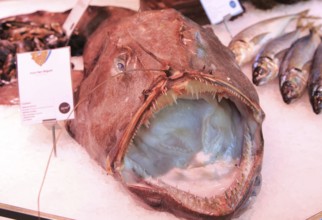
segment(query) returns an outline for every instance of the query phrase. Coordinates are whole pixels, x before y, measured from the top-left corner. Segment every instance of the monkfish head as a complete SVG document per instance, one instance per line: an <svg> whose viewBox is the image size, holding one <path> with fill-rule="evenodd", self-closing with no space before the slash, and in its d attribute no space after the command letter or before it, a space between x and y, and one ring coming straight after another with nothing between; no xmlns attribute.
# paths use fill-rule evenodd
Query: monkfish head
<svg viewBox="0 0 322 220"><path fill-rule="evenodd" d="M124 18L113 25L102 25L89 40L84 50L85 78L78 89L76 111L76 118L68 123L69 131L73 136L101 166L122 183L138 198L156 209L165 210L182 217L194 219L211 217L218 218L231 216L247 204L260 185L260 175L263 153L263 143L261 127L264 115L260 107L257 94L253 86L237 65L231 52L223 46L211 30L205 29L184 17L174 10L141 12L131 17Z"/></svg>

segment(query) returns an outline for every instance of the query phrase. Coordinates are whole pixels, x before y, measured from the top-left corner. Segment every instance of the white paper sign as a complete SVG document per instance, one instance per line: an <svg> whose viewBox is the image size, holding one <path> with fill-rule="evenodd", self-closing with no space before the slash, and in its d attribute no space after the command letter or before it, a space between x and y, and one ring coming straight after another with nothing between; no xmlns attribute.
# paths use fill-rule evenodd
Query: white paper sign
<svg viewBox="0 0 322 220"><path fill-rule="evenodd" d="M68 38L69 37L70 37L77 24L86 10L91 0L78 0L76 4L73 8L65 21L63 25L63 28Z"/></svg>
<svg viewBox="0 0 322 220"><path fill-rule="evenodd" d="M19 80L19 87L20 105L22 120L24 124L30 124L41 123L47 120L65 120L70 115L69 119L74 118L74 114L70 114L73 108L73 97L71 77L70 48L68 47L54 49L17 54L17 65Z"/></svg>
<svg viewBox="0 0 322 220"><path fill-rule="evenodd" d="M243 10L238 0L222 0L218 1L214 0L201 0L201 2L206 13L208 17L212 24L217 24L223 21L224 19L227 15L232 16L238 15L239 14L243 12Z"/></svg>

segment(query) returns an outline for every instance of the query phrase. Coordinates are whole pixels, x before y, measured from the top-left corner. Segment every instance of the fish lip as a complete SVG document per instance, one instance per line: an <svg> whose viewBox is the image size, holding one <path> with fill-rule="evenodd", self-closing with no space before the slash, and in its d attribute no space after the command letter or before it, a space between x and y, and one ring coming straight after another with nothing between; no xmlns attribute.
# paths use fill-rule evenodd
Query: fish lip
<svg viewBox="0 0 322 220"><path fill-rule="evenodd" d="M320 114L322 109L322 91L316 90L313 94L311 98L311 102L312 104L313 110L316 114Z"/></svg>
<svg viewBox="0 0 322 220"><path fill-rule="evenodd" d="M120 144L109 153L107 160L107 171L125 184L132 192L140 191L144 192L146 200L150 196L155 199L156 203L166 197L177 204L173 207L177 207L181 206L196 214L205 214L208 216L219 216L228 215L232 213L245 202L245 196L252 186L253 178L257 176L261 169L263 153L263 140L261 128L261 124L264 118L264 113L258 105L254 103L240 91L228 82L216 79L208 74L185 74L184 76L174 80L162 80L157 83L146 99L145 103L134 117L130 124L126 129L125 134L121 139ZM167 89L177 89L184 88L176 85L183 85L186 80L191 80L197 82L201 82L205 84L211 84L219 89L230 98L238 100L244 105L246 105L248 110L252 113L258 126L253 134L256 141L243 149L240 167L240 171L237 175L237 177L226 191L223 194L206 200L211 203L199 207L195 206L185 207L180 197L188 197L192 195L161 182L152 183L143 179L142 178L140 186L126 184L123 179L121 173L123 162L130 140L134 137L137 130L142 124L142 121L153 103L153 101L165 94ZM195 195L194 201L200 204L206 199Z"/></svg>

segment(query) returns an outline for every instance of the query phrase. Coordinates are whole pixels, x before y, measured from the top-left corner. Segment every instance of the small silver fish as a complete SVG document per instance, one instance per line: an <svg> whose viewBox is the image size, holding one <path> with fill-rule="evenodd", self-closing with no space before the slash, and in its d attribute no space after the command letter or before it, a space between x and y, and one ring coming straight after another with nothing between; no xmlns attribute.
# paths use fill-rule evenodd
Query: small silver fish
<svg viewBox="0 0 322 220"><path fill-rule="evenodd" d="M315 29L311 29L310 34L299 39L295 42L287 52L284 58L280 67L279 73L280 89L284 102L288 104L300 97L304 92L308 82L309 74L314 54L321 41L320 37Z"/></svg>
<svg viewBox="0 0 322 220"><path fill-rule="evenodd" d="M258 86L265 84L270 81L276 78L278 74L280 65L287 51L295 41L304 35L305 31L301 28L294 30L268 42L256 57L252 67L252 79L254 84Z"/></svg>
<svg viewBox="0 0 322 220"><path fill-rule="evenodd" d="M307 15L308 9L299 13L277 17L261 21L243 30L234 36L228 47L230 48L235 55L235 58L238 64L241 65L246 63L252 59L267 42L279 36L284 33L285 29L293 20L301 18Z"/></svg>
<svg viewBox="0 0 322 220"><path fill-rule="evenodd" d="M316 51L313 60L312 67L308 84L310 101L314 112L317 114L321 113L322 107L322 42L321 42Z"/></svg>

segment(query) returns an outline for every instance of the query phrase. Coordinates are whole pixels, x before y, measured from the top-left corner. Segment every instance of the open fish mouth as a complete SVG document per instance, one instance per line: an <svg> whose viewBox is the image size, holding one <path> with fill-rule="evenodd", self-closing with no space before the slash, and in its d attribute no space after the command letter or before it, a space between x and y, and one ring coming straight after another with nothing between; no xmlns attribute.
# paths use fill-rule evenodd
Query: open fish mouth
<svg viewBox="0 0 322 220"><path fill-rule="evenodd" d="M127 130L127 135L122 140L115 157L108 157L109 170L123 182L135 193L153 207L162 207L171 200L174 205L172 212L179 212L177 206L181 206L199 215L216 216L228 215L248 201L250 194L258 189L260 184L254 187L255 182L260 180L260 167L262 155L262 139L256 120L262 117L260 109L256 109L247 98L226 83L196 76L187 75L181 79L172 81L166 90L157 89L149 95L145 104L134 117ZM256 141L259 145L254 144Z"/></svg>

